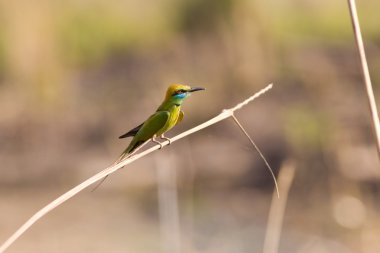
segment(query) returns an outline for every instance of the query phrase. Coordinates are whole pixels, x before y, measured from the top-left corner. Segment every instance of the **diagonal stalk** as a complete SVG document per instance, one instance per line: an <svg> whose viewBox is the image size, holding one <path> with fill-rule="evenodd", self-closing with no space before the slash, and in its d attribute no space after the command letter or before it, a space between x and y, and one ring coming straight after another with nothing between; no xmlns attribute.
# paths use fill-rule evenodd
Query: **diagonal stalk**
<svg viewBox="0 0 380 253"><path fill-rule="evenodd" d="M365 52L358 16L356 7L355 0L348 0L349 7L352 24L356 42L360 58L361 63L361 67L367 94L370 110L372 121L373 128L376 136L377 149L379 158L380 158L380 125L376 103L371 81L368 65Z"/></svg>
<svg viewBox="0 0 380 253"><path fill-rule="evenodd" d="M35 223L51 211L56 208L69 199L73 197L86 188L98 181L122 168L127 165L161 148L159 144L139 153L127 157L116 164L115 163L86 180L60 196L48 204L33 215L0 246L0 253L3 253L8 248ZM170 143L174 143L176 141L226 119L233 116L234 111L238 110L252 101L265 93L272 88L273 84L270 84L244 101L232 108L223 110L220 114L203 123L180 134L172 138L171 139ZM165 141L161 143L162 147L169 145L169 141Z"/></svg>

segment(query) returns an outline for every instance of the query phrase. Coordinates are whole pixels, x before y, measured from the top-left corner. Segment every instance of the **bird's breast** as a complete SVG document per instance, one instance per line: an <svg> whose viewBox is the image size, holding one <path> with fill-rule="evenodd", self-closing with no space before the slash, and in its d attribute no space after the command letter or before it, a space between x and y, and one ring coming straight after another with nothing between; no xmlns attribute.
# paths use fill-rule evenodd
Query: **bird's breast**
<svg viewBox="0 0 380 253"><path fill-rule="evenodd" d="M175 126L179 117L180 110L180 106L178 106L174 105L174 106L169 108L169 110L168 110L170 114L167 122L164 126L157 134L158 135L160 135L171 129L174 125Z"/></svg>

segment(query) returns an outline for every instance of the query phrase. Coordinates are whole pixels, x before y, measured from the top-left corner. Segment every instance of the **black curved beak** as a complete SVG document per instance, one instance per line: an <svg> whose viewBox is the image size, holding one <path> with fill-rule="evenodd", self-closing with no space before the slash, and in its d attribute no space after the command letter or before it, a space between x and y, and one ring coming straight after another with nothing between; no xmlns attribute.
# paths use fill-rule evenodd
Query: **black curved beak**
<svg viewBox="0 0 380 253"><path fill-rule="evenodd" d="M199 87L195 87L191 88L188 92L193 92L203 90L205 90L205 88Z"/></svg>

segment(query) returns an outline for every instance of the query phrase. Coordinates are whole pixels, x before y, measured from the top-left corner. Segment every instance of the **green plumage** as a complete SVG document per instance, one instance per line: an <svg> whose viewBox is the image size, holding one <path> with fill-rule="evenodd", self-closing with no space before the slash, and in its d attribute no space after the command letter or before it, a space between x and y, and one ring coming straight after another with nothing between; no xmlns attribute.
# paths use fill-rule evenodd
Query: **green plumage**
<svg viewBox="0 0 380 253"><path fill-rule="evenodd" d="M169 130L181 121L184 115L181 109L181 105L185 98L189 96L192 92L205 89L201 88L192 88L188 86L176 84L172 84L167 90L165 99L154 114L149 117L145 122L118 138L124 138L132 136L134 137L119 159L123 159L127 155L132 153L140 146L144 143L149 140L154 140L155 137L159 137L163 139L169 139L164 137L164 133Z"/></svg>

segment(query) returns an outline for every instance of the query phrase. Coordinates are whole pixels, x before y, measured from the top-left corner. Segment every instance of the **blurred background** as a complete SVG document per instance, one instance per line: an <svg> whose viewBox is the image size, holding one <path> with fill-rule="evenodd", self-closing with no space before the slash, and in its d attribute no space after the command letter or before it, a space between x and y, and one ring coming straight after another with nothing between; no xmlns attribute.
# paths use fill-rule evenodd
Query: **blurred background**
<svg viewBox="0 0 380 253"><path fill-rule="evenodd" d="M116 138L143 121L161 104L167 86L174 82L206 87L207 91L195 94L184 103L185 120L166 135L173 136L218 114L222 109L232 107L273 81L274 89L237 113L237 117L262 150L277 175L284 168L292 168L294 173L283 219L279 252L336 253L380 253L380 205L379 164L370 121L368 107L346 1L332 1L179 0L140 1L136 0L100 0L36 1L0 1L0 242L4 241L28 218L47 203L114 162L130 141ZM15 243L7 252L210 252L262 252L273 193L273 182L263 162L233 121L229 119L194 134L139 160L111 176L94 193L87 189L42 219ZM380 75L380 25L378 0L358 1L358 9L375 91L379 91Z"/></svg>

